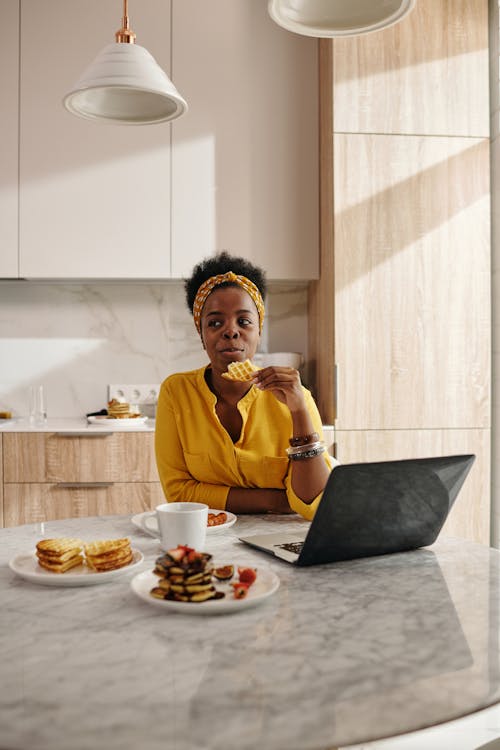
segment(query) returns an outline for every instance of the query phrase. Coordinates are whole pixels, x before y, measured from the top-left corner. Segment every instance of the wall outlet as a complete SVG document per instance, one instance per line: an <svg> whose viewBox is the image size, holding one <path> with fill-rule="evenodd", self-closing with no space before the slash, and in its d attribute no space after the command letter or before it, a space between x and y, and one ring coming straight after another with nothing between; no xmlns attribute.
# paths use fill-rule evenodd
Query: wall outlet
<svg viewBox="0 0 500 750"><path fill-rule="evenodd" d="M108 384L108 401L114 398L118 400L122 400L134 405L156 404L160 388L160 384Z"/></svg>

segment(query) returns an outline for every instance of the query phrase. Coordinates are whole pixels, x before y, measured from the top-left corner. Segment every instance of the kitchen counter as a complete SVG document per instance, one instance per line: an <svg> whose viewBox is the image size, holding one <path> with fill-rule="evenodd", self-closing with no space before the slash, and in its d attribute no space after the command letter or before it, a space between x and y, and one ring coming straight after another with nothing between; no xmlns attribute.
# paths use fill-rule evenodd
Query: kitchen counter
<svg viewBox="0 0 500 750"><path fill-rule="evenodd" d="M492 705L500 700L499 636L500 552L462 540L446 539L424 550L300 569L241 544L237 537L278 528L290 531L307 523L296 516L242 516L233 527L207 537L206 549L216 560L272 569L280 578L280 588L257 607L232 614L196 616L156 608L134 596L129 582L138 571L151 570L159 551L158 542L139 531L127 515L72 519L0 530L0 571L2 687L0 691L1 746L14 750L95 750L235 750L323 750L400 734L450 720ZM89 539L128 536L146 558L138 569L102 585L74 588L39 586L17 577L6 565L14 555L31 552L39 538L64 535Z"/></svg>
<svg viewBox="0 0 500 750"><path fill-rule="evenodd" d="M155 419L148 419L146 423L135 426L128 427L122 427L117 423L121 420L115 420L112 425L100 426L96 426L88 423L86 418L70 417L68 418L49 418L46 424L41 426L32 426L27 418L17 418L6 420L0 420L0 432L38 432L61 433L103 433L109 430L114 431L125 431L154 432L155 426Z"/></svg>

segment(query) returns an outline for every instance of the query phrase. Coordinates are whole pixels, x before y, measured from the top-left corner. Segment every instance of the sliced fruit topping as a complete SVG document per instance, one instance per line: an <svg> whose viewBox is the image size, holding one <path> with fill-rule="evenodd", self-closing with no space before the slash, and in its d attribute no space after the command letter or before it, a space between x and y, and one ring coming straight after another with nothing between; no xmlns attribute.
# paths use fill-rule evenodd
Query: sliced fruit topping
<svg viewBox="0 0 500 750"><path fill-rule="evenodd" d="M233 577L234 573L234 565L224 565L226 566L221 566L214 569L213 573L215 577L219 580L229 580Z"/></svg>
<svg viewBox="0 0 500 750"><path fill-rule="evenodd" d="M246 583L249 585L253 584L256 579L257 575L256 569L252 568L246 568L238 567L239 582Z"/></svg>
<svg viewBox="0 0 500 750"><path fill-rule="evenodd" d="M233 592L233 597L236 599L242 599L246 597L248 593L249 585L248 583L240 582L232 582Z"/></svg>

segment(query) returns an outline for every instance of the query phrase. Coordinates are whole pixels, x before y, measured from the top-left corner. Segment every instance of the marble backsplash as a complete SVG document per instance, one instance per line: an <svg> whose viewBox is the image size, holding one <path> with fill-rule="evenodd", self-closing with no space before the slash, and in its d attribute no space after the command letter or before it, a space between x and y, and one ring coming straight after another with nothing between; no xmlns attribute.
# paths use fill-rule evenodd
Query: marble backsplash
<svg viewBox="0 0 500 750"><path fill-rule="evenodd" d="M11 410L15 416L26 416L28 411L28 389L31 384L43 384L46 394L49 417L67 417L80 416L106 406L107 383L159 383L170 374L202 366L207 360L185 302L182 282L147 283L139 282L97 282L85 283L63 282L3 281L0 285L0 410ZM266 318L260 351L302 351L307 363L307 284L270 283L266 306Z"/></svg>

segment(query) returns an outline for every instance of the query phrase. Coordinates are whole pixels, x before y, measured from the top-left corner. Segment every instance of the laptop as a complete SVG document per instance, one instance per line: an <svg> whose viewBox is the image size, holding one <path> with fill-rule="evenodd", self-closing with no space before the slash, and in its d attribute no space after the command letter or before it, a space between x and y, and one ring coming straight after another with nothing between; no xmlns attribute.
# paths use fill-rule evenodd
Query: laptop
<svg viewBox="0 0 500 750"><path fill-rule="evenodd" d="M327 563L412 550L432 544L436 539L468 474L475 459L473 454L414 459L338 465L331 472L315 515L308 529L295 532L262 534L240 537L240 541L294 564L304 566Z"/></svg>

